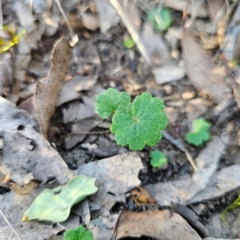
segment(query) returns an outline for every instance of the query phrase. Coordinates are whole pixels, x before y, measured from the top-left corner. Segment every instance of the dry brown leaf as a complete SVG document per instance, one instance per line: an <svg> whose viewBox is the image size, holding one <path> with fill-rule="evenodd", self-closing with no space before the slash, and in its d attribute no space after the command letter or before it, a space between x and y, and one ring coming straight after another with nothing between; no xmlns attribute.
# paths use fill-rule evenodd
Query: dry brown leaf
<svg viewBox="0 0 240 240"><path fill-rule="evenodd" d="M71 58L72 48L68 40L63 37L55 46L52 58L52 67L47 78L44 82L40 82L36 85L36 89L34 99L35 104L37 109L39 120L43 134L47 139L47 136L49 121L53 114L58 101L59 96L61 92L63 83L64 83L65 77L68 71L69 63Z"/></svg>
<svg viewBox="0 0 240 240"><path fill-rule="evenodd" d="M189 31L185 28L182 41L183 53L185 64L186 72L188 76L190 82L200 91L212 97L217 103L221 102L224 98L226 94L230 92L230 90L225 83L226 73L221 69L219 69L205 53L201 46L195 41L193 37L191 37Z"/></svg>
<svg viewBox="0 0 240 240"><path fill-rule="evenodd" d="M72 49L68 40L63 37L55 46L51 61L52 62L52 66L48 75L47 79L42 82L38 82L36 86L35 94L33 98L28 100L28 103L23 103L20 107L24 109L35 116L35 120L37 119L40 126L41 131L46 139L48 131L49 122L55 110L56 104L57 106L58 101L66 75L68 71L69 63L71 57Z"/></svg>
<svg viewBox="0 0 240 240"><path fill-rule="evenodd" d="M121 215L119 220L116 239L121 239L127 237L134 237L147 236L159 240L163 239L166 240L171 240L175 239L182 240L200 240L201 238L193 228L179 215L175 213L172 213L168 210L154 211L136 212L124 210Z"/></svg>

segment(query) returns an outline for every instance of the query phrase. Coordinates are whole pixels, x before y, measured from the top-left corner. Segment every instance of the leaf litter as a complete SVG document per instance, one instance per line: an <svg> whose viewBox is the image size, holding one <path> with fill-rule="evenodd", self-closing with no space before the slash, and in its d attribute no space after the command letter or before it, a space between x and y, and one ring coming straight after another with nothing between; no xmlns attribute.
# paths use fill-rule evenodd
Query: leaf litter
<svg viewBox="0 0 240 240"><path fill-rule="evenodd" d="M95 164L97 168L103 163L103 173L96 173L100 177L106 174L107 164L114 165L114 160L106 161L101 158L129 151L125 148L113 145L113 135L101 134L103 125L96 123L96 113L94 107L97 85L102 89L112 87L127 91L133 95L148 91L165 100L166 107L176 114L166 131L173 137L162 140L156 149L165 149L169 159L168 168L160 170L149 170L149 149L139 152L144 165L137 164L138 168L134 171L135 159L130 167L134 173L134 180L124 189L133 190L141 183L137 176L141 168L139 176L143 185L147 184L146 188L154 198L161 190L161 186L167 185L163 193L158 195L156 200L161 204L160 198L166 198L171 207L171 200L191 206L197 213L202 205L209 210L211 202L215 203L226 196L227 192L236 192L239 184L237 165L229 151L230 145L227 139L219 136L234 123L236 129L230 131L229 137L233 145L233 135L239 131L238 122L232 112L233 106L227 107L216 116L211 113L215 106L213 100L221 105L225 96L232 98L232 94L227 77L231 71L226 74L222 69L216 70L212 60L203 54L203 49L196 46L192 36L188 39L184 35L182 41L184 58L180 46L182 20L179 11L185 12L187 4L190 17L184 26L191 26L187 31L192 33L208 51L213 56L220 45L224 53L224 43L225 33L235 33L227 31L230 25L237 29L238 23L227 25L232 14L221 17L225 6L212 9L213 1L161 1L160 6L169 8L173 18L172 25L161 34L149 31L145 32L146 40L145 49L149 55L148 63L153 62L154 66L148 66L136 48L130 49L123 49L122 43L125 36L131 36L124 27L129 28L124 19L118 17L117 12L108 1L94 1L108 7L113 17L107 17L107 11L99 11L100 7L90 3L79 3L72 1L62 3L63 11L68 14L73 8L77 8L79 18L84 24L84 28L73 29L79 34L79 41L75 48L75 52L71 60L68 74L64 78L63 90L53 109L56 113L51 123L51 129L58 128L56 132L52 131L50 141L55 142L59 152L84 152L85 158L79 155L78 164L83 164L82 167ZM37 62L35 52L42 46L47 46L49 41L54 42L58 36L68 35L60 23L59 10L54 3L42 1L33 2L33 9L24 3L26 15L31 21L20 20L27 31L27 36L12 50L17 57L13 60L18 65L14 72L17 81L10 81L8 99L19 105L24 100L32 96L36 84L48 71L47 61L51 47L45 52L40 50L41 61L47 64L32 66ZM116 190L102 193L106 200L100 203L92 196L93 203L88 200L75 206L75 214L71 213L67 223L62 223L65 228L76 228L80 222L94 233L94 239L110 239L121 225L117 225L120 214L112 212L119 202L126 204L125 193ZM210 143L199 148L182 144L196 158L197 172L190 175L191 170L182 154L172 147L171 139L183 140L191 121L199 117L203 117L212 123L211 135L215 136ZM201 213L208 218L208 223L204 222L212 237L237 237L237 209L227 214L227 219L230 223L229 227L221 225L219 214L215 213L211 216ZM120 2L124 10L132 19L132 24L140 37L147 28L144 20L149 10L157 5L148 5L148 1L138 1L130 6L124 1ZM6 213L6 205L9 204L9 213L23 205L26 198L32 194L36 194L42 186L38 186L28 196L22 196L22 202L16 206L14 199L6 198L1 210ZM25 185L20 186L6 174L3 174L3 183L17 193L16 186L20 188L19 194L25 194L32 190ZM17 138L29 151L36 152L36 146L32 144L32 132L25 137ZM58 181L63 183L72 178L74 174L64 166ZM43 224L46 238L60 231L63 227L55 226L48 227ZM160 214L157 210L150 212L140 212L144 220L135 225L139 228L149 215ZM228 11L234 13L232 20L237 16L238 3L230 3ZM47 164L42 177L38 177L43 184L49 176L52 168L46 170ZM96 18L105 19L107 26L99 25L102 32L97 30ZM230 51L238 52L236 35L234 35ZM184 108L190 100L200 99L199 103L193 107ZM57 158L62 163L61 157L46 140L42 138ZM59 125L61 112L67 120L64 128ZM33 230L29 230L24 226L24 230L28 232L26 239L36 236ZM219 129L214 120L224 123L222 119L230 122ZM6 139L2 137L2 153L5 157ZM183 97L183 92L195 92L190 99ZM205 66L206 71L197 72L194 66ZM24 182L35 178L36 174L29 175L24 178ZM27 126L36 129L36 124L28 120ZM185 59L185 69L189 80L184 78L183 61ZM16 125L14 135L24 132L27 128L16 130ZM119 183L111 181L114 187L108 186L106 190L115 188ZM148 189L149 183L156 188L153 193ZM12 214L8 214L7 218L15 225ZM165 219L171 229L171 216ZM42 226L36 222L29 222L30 226ZM129 212L130 216L136 221L135 212ZM5 12L9 12L6 3L2 3ZM11 90L13 85L18 83L18 88ZM86 163L94 159L100 163ZM45 19L35 16L40 12ZM111 179L118 179L117 175L112 174ZM207 101L205 93L213 99ZM217 80L225 79L220 86ZM56 161L51 158L51 164L56 165ZM148 233L149 226L141 234ZM192 230L189 225L180 225ZM210 81L212 85L211 91L208 89ZM172 239L170 229L167 236ZM119 170L111 167L110 172ZM200 107L205 101L204 110ZM235 92L237 86L231 85ZM66 136L71 137L68 144ZM120 155L124 157L128 160L128 155ZM228 198L224 198L226 202L230 203ZM158 233L159 228L151 234ZM237 138L234 146L238 146ZM113 192L116 196L109 197ZM176 34L172 39L170 34ZM43 149L39 147L38 154ZM220 149L218 153L212 150ZM212 28L216 22L216 29ZM109 128L109 121L105 121ZM33 202L34 196L28 205ZM71 111L63 112L69 108ZM111 21L116 17L117 21ZM34 134L40 134L34 130ZM118 166L122 166L117 160ZM67 175L71 176L63 180Z"/></svg>

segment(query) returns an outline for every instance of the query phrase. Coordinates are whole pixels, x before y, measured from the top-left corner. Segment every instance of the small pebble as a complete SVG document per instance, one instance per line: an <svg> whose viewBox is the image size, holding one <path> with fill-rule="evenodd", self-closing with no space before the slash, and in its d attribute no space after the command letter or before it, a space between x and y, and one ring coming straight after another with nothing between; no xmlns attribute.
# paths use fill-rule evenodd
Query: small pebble
<svg viewBox="0 0 240 240"><path fill-rule="evenodd" d="M187 91L182 93L182 98L186 100L188 100L194 98L196 95L196 93L192 91Z"/></svg>

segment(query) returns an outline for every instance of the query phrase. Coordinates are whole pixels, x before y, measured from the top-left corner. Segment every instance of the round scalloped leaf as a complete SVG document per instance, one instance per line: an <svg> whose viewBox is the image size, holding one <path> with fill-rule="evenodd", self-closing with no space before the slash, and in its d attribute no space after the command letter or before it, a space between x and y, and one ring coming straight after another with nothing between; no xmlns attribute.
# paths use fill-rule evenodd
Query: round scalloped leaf
<svg viewBox="0 0 240 240"><path fill-rule="evenodd" d="M156 150L154 150L153 152L152 150L150 157L151 155L151 158L150 163L152 167L157 168L161 168L166 162L167 164L167 159L164 153L160 151Z"/></svg>
<svg viewBox="0 0 240 240"><path fill-rule="evenodd" d="M125 92L119 93L117 89L109 88L104 93L99 95L97 98L97 102L96 109L98 113L98 114L101 118L106 119L108 118L114 113L118 110L119 112L125 108L130 102L130 96L129 94Z"/></svg>
<svg viewBox="0 0 240 240"><path fill-rule="evenodd" d="M195 146L201 146L204 142L209 140L210 138L209 127L210 129L211 124L202 118L200 118L195 120L194 120L192 124L193 128L193 132L187 133L185 137L186 141L190 144L192 144Z"/></svg>
<svg viewBox="0 0 240 240"><path fill-rule="evenodd" d="M64 234L64 240L93 240L93 236L92 232L86 230L84 226L80 225L82 226L77 227L79 228L73 229L68 229Z"/></svg>
<svg viewBox="0 0 240 240"><path fill-rule="evenodd" d="M132 111L128 111L127 113L121 112L116 112L113 117L112 122L111 128L112 133L116 134L115 139L118 144L123 146L128 145L131 150L142 150L146 145L153 146L158 143L162 136L161 130L166 128L168 122L166 114L162 112L164 108L164 102L158 98L152 96L148 93L144 93L139 96L137 96L133 103L128 105L128 108L132 107Z"/></svg>
<svg viewBox="0 0 240 240"><path fill-rule="evenodd" d="M147 21L153 24L156 31L163 31L167 30L169 26L170 26L172 22L172 18L170 10L166 8L155 7L153 10L148 13L147 17Z"/></svg>

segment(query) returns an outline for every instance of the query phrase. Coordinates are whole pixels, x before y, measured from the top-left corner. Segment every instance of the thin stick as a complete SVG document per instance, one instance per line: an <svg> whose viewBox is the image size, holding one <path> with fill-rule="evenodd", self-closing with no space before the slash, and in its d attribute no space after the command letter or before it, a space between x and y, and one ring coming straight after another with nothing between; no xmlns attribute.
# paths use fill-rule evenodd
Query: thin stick
<svg viewBox="0 0 240 240"><path fill-rule="evenodd" d="M2 211L1 209L0 212L2 215L4 219L8 224L12 230L20 240L22 240L22 239L13 227L6 217Z"/></svg>
<svg viewBox="0 0 240 240"><path fill-rule="evenodd" d="M140 37L138 32L128 15L127 15L118 0L109 0L109 1L113 6L116 10L123 22L125 26L130 34L132 38L136 44L140 52L145 59L148 64L150 65L151 61L150 62L150 57L146 48L141 38Z"/></svg>
<svg viewBox="0 0 240 240"><path fill-rule="evenodd" d="M162 130L162 134L164 138L165 139L169 142L174 146L180 150L180 151L184 152L186 156L194 171L195 172L197 172L197 168L192 157L189 152L188 152L180 141L175 139L170 135L167 132L163 131Z"/></svg>
<svg viewBox="0 0 240 240"><path fill-rule="evenodd" d="M101 134L110 133L110 130L104 130L106 131L102 131L96 132L98 131L88 132L80 132L72 133L69 135L82 135L97 134Z"/></svg>
<svg viewBox="0 0 240 240"><path fill-rule="evenodd" d="M169 134L165 131L162 131L163 138L165 139L178 149L182 152L185 152L185 148L184 147L177 139L175 139Z"/></svg>
<svg viewBox="0 0 240 240"><path fill-rule="evenodd" d="M197 168L193 159L189 152L185 149L185 154L192 167L195 173L196 171L197 173Z"/></svg>
<svg viewBox="0 0 240 240"><path fill-rule="evenodd" d="M70 25L66 15L64 12L64 11L59 1L60 0L55 0L56 3L60 11L63 16L66 23L70 32L72 39L73 37L73 31Z"/></svg>

